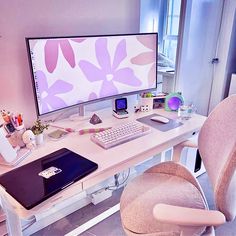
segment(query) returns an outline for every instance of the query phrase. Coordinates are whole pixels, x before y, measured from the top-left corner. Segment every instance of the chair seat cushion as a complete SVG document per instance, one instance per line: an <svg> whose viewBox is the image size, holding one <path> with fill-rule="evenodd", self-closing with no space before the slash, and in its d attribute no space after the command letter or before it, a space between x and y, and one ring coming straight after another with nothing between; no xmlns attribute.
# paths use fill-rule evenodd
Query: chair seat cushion
<svg viewBox="0 0 236 236"><path fill-rule="evenodd" d="M144 173L131 181L125 188L121 197L120 206L121 217L123 226L126 230L139 234L148 234L157 233L154 235L163 235L170 231L170 235L179 235L181 230L181 226L161 223L155 219L152 212L155 205L159 203L163 203L178 206L183 206L193 208L206 209L202 195L196 187L185 179L171 174L155 173ZM196 235L200 234L205 231L205 227L188 227Z"/></svg>

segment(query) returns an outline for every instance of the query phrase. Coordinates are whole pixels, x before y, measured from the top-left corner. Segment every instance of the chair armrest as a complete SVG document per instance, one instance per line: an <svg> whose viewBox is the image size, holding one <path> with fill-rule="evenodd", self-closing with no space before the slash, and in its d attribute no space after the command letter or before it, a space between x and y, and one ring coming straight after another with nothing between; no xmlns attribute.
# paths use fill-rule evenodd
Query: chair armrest
<svg viewBox="0 0 236 236"><path fill-rule="evenodd" d="M198 148L198 145L197 140L187 140L181 143L181 145L185 147Z"/></svg>
<svg viewBox="0 0 236 236"><path fill-rule="evenodd" d="M156 219L161 222L166 223L185 226L217 226L222 224L226 222L225 217L220 211L199 209L183 207L176 206L164 204L157 204L153 209L153 214Z"/></svg>
<svg viewBox="0 0 236 236"><path fill-rule="evenodd" d="M179 162L180 161L181 153L183 149L183 148L188 147L193 148L197 148L198 146L197 141L193 140L187 140L183 142L178 144L177 145L173 147L173 155L172 160L176 162Z"/></svg>

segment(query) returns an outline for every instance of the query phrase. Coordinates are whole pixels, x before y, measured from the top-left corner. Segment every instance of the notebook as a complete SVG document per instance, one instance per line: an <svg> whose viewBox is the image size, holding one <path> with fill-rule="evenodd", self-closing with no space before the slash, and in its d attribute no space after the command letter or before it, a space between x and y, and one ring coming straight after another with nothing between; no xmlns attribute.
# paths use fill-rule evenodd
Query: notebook
<svg viewBox="0 0 236 236"><path fill-rule="evenodd" d="M63 189L86 176L98 168L97 164L65 148L63 148L28 164L25 165L8 172L0 176L0 183L12 197L16 199L21 205L27 209L30 209L52 196L59 192Z"/></svg>

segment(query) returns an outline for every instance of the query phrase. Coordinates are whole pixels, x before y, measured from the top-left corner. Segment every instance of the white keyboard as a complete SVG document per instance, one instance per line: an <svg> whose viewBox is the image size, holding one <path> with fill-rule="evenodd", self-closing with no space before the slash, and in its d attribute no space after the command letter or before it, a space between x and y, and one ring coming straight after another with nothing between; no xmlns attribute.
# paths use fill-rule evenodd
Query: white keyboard
<svg viewBox="0 0 236 236"><path fill-rule="evenodd" d="M151 132L151 128L140 123L136 121L132 121L112 128L92 135L91 138L92 141L104 148L107 149L112 147L123 143L134 139L147 134Z"/></svg>

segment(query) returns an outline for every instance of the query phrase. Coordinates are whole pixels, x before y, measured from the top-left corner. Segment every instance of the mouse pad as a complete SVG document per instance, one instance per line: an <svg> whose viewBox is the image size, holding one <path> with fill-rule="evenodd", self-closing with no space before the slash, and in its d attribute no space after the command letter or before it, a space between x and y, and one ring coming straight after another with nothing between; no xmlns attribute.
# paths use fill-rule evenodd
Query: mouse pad
<svg viewBox="0 0 236 236"><path fill-rule="evenodd" d="M178 121L179 120L175 120L165 117L165 118L169 119L169 122L166 124L151 120L151 117L153 117L157 115L161 116L163 116L155 113L150 115L137 119L137 121L141 122L154 128L164 132L175 128L180 126L184 124Z"/></svg>

